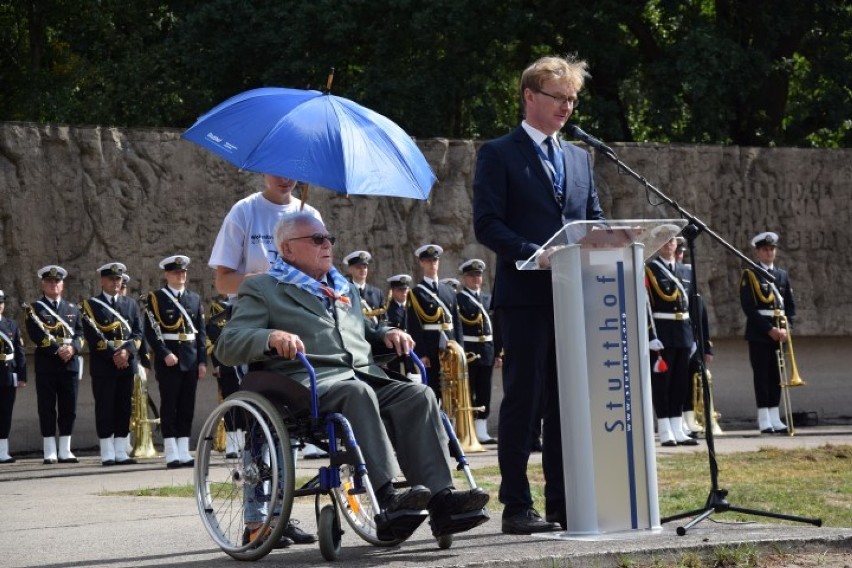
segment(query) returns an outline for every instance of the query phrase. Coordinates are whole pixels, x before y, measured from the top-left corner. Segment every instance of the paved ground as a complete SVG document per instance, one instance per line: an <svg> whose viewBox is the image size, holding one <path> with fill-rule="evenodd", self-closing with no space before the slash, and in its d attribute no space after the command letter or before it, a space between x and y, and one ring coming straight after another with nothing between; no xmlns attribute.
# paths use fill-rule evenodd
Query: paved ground
<svg viewBox="0 0 852 568"><path fill-rule="evenodd" d="M45 466L36 457L0 467L0 518L4 519L0 533L0 566L18 567L121 566L225 566L235 562L218 550L205 532L191 499L123 496L108 493L151 487L192 483L192 470L166 470L160 460L148 460L136 466L103 468L95 456L83 456L81 464ZM438 550L426 527L422 527L401 547L382 549L365 544L350 530L344 535L341 562L352 567L527 566L615 566L627 559L649 562L676 558L685 551L711 551L719 545L755 544L766 554L781 552L812 555L790 557L779 565L806 565L793 559L813 558L813 565L829 567L849 562L850 556L821 556L826 551L837 553L852 550L852 528L816 527L798 524L768 525L759 518L747 523L733 522L731 514L718 514L700 523L684 536L675 535L676 521L658 530L584 539L562 539L556 534L549 536L502 536L498 516L471 532L457 536L451 549ZM827 443L852 444L852 426L800 430L797 436L758 436L748 432L729 432L716 439L716 449L723 464L725 452L750 451L769 446L783 448L817 447ZM276 551L262 561L264 565L313 566L325 563L315 545ZM308 530L314 527L313 501L299 498L294 505L294 514ZM473 468L496 463L496 451L470 456ZM322 461L299 460L300 475L313 471ZM666 449L660 452L705 451L702 447ZM732 504L736 499L736 488L730 488Z"/></svg>

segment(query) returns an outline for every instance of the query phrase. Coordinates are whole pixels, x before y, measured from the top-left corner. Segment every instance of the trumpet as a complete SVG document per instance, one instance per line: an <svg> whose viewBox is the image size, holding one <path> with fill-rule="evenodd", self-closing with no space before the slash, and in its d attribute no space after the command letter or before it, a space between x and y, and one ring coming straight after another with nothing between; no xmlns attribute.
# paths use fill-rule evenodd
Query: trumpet
<svg viewBox="0 0 852 568"><path fill-rule="evenodd" d="M467 367L468 360L462 346L454 340L448 340L447 349L440 353L441 378L441 404L445 412L453 423L457 438L462 450L469 453L486 451L477 438L475 433L473 413L479 411L483 411L484 407L472 407Z"/></svg>
<svg viewBox="0 0 852 568"><path fill-rule="evenodd" d="M700 427L705 428L705 423L704 401L702 385L702 380L700 371L696 371L693 375L693 408L695 416L695 421ZM718 423L721 414L715 410L715 406L713 393L711 372L705 368L705 370L710 396L710 412L712 433L715 435L723 435L724 433Z"/></svg>
<svg viewBox="0 0 852 568"><path fill-rule="evenodd" d="M795 435L792 412L791 399L789 389L794 387L803 386L807 383L801 379L799 374L794 354L792 335L786 316L779 313L775 316L776 322L776 326L780 329L786 329L787 333L787 352L789 353L790 367L790 372L788 375L788 368L785 355L784 344L780 342L776 351L777 356L783 407L787 428L787 432L789 436Z"/></svg>

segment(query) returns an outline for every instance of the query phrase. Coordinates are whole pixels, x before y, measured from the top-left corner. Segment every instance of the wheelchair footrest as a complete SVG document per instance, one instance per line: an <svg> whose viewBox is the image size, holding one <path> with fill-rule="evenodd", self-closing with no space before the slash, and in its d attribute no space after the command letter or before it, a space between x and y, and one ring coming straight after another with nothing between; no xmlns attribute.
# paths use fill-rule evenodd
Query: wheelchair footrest
<svg viewBox="0 0 852 568"><path fill-rule="evenodd" d="M423 510L401 510L390 513L384 512L376 515L376 534L378 539L387 541L398 540L406 540L421 525L428 515L427 511Z"/></svg>
<svg viewBox="0 0 852 568"><path fill-rule="evenodd" d="M449 515L436 516L431 516L429 522L434 537L439 537L466 531L474 528L488 521L491 518L486 508Z"/></svg>

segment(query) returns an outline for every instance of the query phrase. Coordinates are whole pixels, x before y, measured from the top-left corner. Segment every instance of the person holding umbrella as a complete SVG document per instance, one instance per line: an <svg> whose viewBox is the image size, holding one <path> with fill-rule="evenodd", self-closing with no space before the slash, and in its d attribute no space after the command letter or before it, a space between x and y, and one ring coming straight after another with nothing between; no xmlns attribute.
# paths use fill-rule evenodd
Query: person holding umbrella
<svg viewBox="0 0 852 568"><path fill-rule="evenodd" d="M293 179L270 174L263 174L264 189L236 202L223 220L208 263L216 271L215 284L217 292L234 297L245 278L265 273L279 257L273 238L274 227L283 216L301 211L321 220L320 212L291 195L298 182ZM284 533L284 538L297 544L309 544L316 541L316 536L299 529L297 519L291 519ZM304 450L305 457L320 458L328 454L311 444L306 444Z"/></svg>

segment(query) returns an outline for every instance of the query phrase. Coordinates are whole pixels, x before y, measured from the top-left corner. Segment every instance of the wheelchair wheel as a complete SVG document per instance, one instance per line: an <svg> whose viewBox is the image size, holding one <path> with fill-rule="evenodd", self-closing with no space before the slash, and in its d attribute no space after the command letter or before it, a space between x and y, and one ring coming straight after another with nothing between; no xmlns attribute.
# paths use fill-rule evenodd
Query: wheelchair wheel
<svg viewBox="0 0 852 568"><path fill-rule="evenodd" d="M339 518L333 505L326 505L321 509L318 524L318 532L319 548L324 559L328 561L334 561L338 559L341 551L341 543L343 531L341 529Z"/></svg>
<svg viewBox="0 0 852 568"><path fill-rule="evenodd" d="M340 466L340 487L333 488L332 492L337 503L339 509L349 525L358 536L369 543L377 546L388 547L395 546L401 543L404 539L380 540L377 535L377 530L375 518L380 511L378 505L374 504L367 493L351 495L347 491L354 486L355 470L353 466L346 464Z"/></svg>
<svg viewBox="0 0 852 568"><path fill-rule="evenodd" d="M238 560L256 560L268 554L279 541L289 519L292 506L295 474L288 432L273 404L257 393L238 391L218 406L205 421L199 437L194 474L196 501L205 529L224 552ZM238 413L243 420L245 436L243 449L236 458L222 460L213 448L218 423L228 413ZM261 542L247 542L248 534L246 519L249 514L257 521L261 522L260 533L268 535Z"/></svg>

